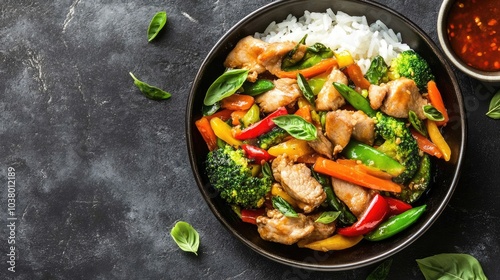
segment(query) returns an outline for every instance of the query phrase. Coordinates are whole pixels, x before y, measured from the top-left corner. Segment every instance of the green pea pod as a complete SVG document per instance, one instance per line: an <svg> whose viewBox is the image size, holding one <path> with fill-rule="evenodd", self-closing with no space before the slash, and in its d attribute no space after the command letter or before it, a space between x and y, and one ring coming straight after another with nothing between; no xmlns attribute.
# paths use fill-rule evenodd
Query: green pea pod
<svg viewBox="0 0 500 280"><path fill-rule="evenodd" d="M407 228L417 221L421 215L426 211L426 205L422 205L417 207L410 209L398 215L394 216L390 218L386 221L380 224L377 228L370 232L371 233L366 234L364 238L370 241L378 241L386 239L393 236Z"/></svg>
<svg viewBox="0 0 500 280"><path fill-rule="evenodd" d="M214 81L207 91L204 100L204 105L209 106L235 93L243 84L247 78L249 70L243 69L233 69L225 72Z"/></svg>
<svg viewBox="0 0 500 280"><path fill-rule="evenodd" d="M171 94L162 90L158 88L141 81L134 76L131 72L129 72L130 76L134 79L134 83L144 95L145 96L150 99L155 100L162 100L167 99L171 97Z"/></svg>
<svg viewBox="0 0 500 280"><path fill-rule="evenodd" d="M428 188L430 184L431 178L431 160L429 154L424 154L421 159L419 167L413 178L410 181L408 185L403 188L401 193L398 194L398 197L405 202L410 203L410 204L416 201Z"/></svg>
<svg viewBox="0 0 500 280"><path fill-rule="evenodd" d="M351 139L347 146L342 150L342 153L346 158L351 159L359 160L365 164L365 165L374 167L386 172L394 177L400 175L406 168L400 163L386 154L370 146L353 139Z"/></svg>
<svg viewBox="0 0 500 280"><path fill-rule="evenodd" d="M427 131L423 123L418 117L416 113L414 111L410 110L409 113L409 121L413 128L423 135L427 137L428 135Z"/></svg>
<svg viewBox="0 0 500 280"><path fill-rule="evenodd" d="M360 110L367 114L369 117L373 117L376 115L376 111L370 107L370 102L360 94L353 89L346 85L341 83L334 82L333 84L334 86L341 95L345 98L348 103L352 105L355 109Z"/></svg>
<svg viewBox="0 0 500 280"><path fill-rule="evenodd" d="M265 79L260 79L254 82L255 83L245 82L243 85L243 93L247 95L254 96L258 95L273 89L275 86L273 82L269 80Z"/></svg>
<svg viewBox="0 0 500 280"><path fill-rule="evenodd" d="M305 98L311 105L314 109L315 101L315 96L311 88L308 83L308 82L302 74L298 73L297 74L297 83Z"/></svg>
<svg viewBox="0 0 500 280"><path fill-rule="evenodd" d="M253 104L249 110L246 113L240 120L241 125L242 123L243 128L249 127L251 125L259 121L260 119L260 111L258 105L254 104Z"/></svg>
<svg viewBox="0 0 500 280"><path fill-rule="evenodd" d="M165 11L162 11L155 14L152 19L147 30L148 42L151 42L158 34L162 29L166 23L167 21L167 15Z"/></svg>

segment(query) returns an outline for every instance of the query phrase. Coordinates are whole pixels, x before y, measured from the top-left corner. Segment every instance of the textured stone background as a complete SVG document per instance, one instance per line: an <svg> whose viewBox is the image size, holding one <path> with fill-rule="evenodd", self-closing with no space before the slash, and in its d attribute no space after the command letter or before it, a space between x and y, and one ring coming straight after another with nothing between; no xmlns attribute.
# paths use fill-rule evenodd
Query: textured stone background
<svg viewBox="0 0 500 280"><path fill-rule="evenodd" d="M233 238L212 215L199 193L189 166L185 141L184 118L187 96L198 67L215 42L234 24L250 12L272 1L218 0L128 1L64 0L50 1L2 0L0 11L0 186L0 219L1 223L0 254L0 278L35 279L364 279L375 266L344 272L312 272L288 267L265 259ZM457 72L465 99L469 130L466 158L460 182L448 207L429 231L409 247L394 256L390 279L423 279L414 259L447 252L470 253L480 260L487 275L492 278L500 274L499 217L499 171L500 123L484 116L494 88L477 82ZM433 1L379 0L384 4L400 12L418 25L437 42L435 24L440 3ZM17 208L17 260L16 273L7 272L7 167L16 168ZM199 257L180 251L167 233L178 219L190 222L202 235ZM140 79L170 91L173 98L162 102L147 100L133 86L129 70ZM151 16L159 10L166 10L169 17L166 28L153 43L148 43L145 34Z"/></svg>

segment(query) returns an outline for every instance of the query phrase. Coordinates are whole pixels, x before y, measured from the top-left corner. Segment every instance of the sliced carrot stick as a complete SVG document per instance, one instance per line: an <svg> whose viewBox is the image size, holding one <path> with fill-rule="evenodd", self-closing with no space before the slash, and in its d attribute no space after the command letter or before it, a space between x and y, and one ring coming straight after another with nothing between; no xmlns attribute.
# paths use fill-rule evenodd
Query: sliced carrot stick
<svg viewBox="0 0 500 280"><path fill-rule="evenodd" d="M235 111L238 110L248 110L254 103L254 99L253 97L249 95L237 94L233 94L221 100L220 103L221 108L223 108Z"/></svg>
<svg viewBox="0 0 500 280"><path fill-rule="evenodd" d="M356 87L358 87L362 89L368 89L371 85L369 81L364 77L361 69L359 65L355 63L348 65L346 69L346 70L349 77L354 83Z"/></svg>
<svg viewBox="0 0 500 280"><path fill-rule="evenodd" d="M209 122L212 118L213 118L217 117L224 121L231 119L231 114L233 111L234 110L224 109L223 109L209 116L205 116Z"/></svg>
<svg viewBox="0 0 500 280"><path fill-rule="evenodd" d="M337 178L357 185L377 190L384 191L399 193L401 192L401 186L397 184L392 181L379 178L360 171L351 166L345 165L325 158L319 157L316 161L314 165L314 171Z"/></svg>
<svg viewBox="0 0 500 280"><path fill-rule="evenodd" d="M209 121L206 117L202 117L202 118L194 122L198 130L202 136L208 147L210 151L215 150L217 147L217 138L213 130L210 125Z"/></svg>
<svg viewBox="0 0 500 280"><path fill-rule="evenodd" d="M305 78L309 78L323 73L331 69L338 64L336 58L329 58L323 60L316 64L308 68L304 69L297 70L291 71L279 71L276 75L277 77L282 78L289 78L296 79L298 73L301 73Z"/></svg>
<svg viewBox="0 0 500 280"><path fill-rule="evenodd" d="M247 112L247 110L236 110L238 111L234 111L231 113L232 125L235 126L240 124L240 119L244 117Z"/></svg>
<svg viewBox="0 0 500 280"><path fill-rule="evenodd" d="M431 104L433 106L443 115L444 119L443 121L436 122L437 126L442 126L446 124L449 120L449 117L440 92L437 87L436 82L432 80L430 81L429 81L427 85L428 93L428 97Z"/></svg>
<svg viewBox="0 0 500 280"><path fill-rule="evenodd" d="M411 131L413 137L417 142L419 148L424 152L430 155L434 156L440 159L443 155L436 145L424 136L412 128Z"/></svg>
<svg viewBox="0 0 500 280"><path fill-rule="evenodd" d="M350 159L337 159L337 163L339 163L347 166L351 166L356 169L360 171L368 174L385 180L389 180L393 178L394 177L390 174L385 172L375 167L369 166L366 165L362 163L358 163L358 161Z"/></svg>
<svg viewBox="0 0 500 280"><path fill-rule="evenodd" d="M312 122L312 119L310 110L310 106L304 106L300 108L294 113L294 114L301 117L307 121L310 122Z"/></svg>

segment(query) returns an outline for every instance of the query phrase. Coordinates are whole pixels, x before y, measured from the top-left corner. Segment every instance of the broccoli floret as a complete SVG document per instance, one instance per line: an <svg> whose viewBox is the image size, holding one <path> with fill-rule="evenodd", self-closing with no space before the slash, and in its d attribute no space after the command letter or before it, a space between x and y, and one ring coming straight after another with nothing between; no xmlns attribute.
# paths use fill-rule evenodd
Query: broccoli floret
<svg viewBox="0 0 500 280"><path fill-rule="evenodd" d="M206 170L208 178L213 187L220 192L220 196L230 204L235 204L247 208L257 208L261 207L265 200L265 195L270 191L272 181L269 176L257 177L252 176L252 168L242 149L240 148L234 148L227 144L225 147L217 149L208 153L206 163Z"/></svg>
<svg viewBox="0 0 500 280"><path fill-rule="evenodd" d="M419 149L416 140L413 138L409 129L403 121L387 115L381 112L377 112L375 116L376 123L375 125L377 134L385 140L383 144L379 146L379 150L389 155L400 162L401 164L405 166L405 170L399 175L392 180L399 183L405 183L414 176L420 165L420 158L418 153Z"/></svg>
<svg viewBox="0 0 500 280"><path fill-rule="evenodd" d="M428 64L419 54L412 50L402 51L396 58L395 57L392 61L389 69L388 76L392 81L401 77L405 77L414 80L420 90L425 90L428 82L434 79L434 77Z"/></svg>
<svg viewBox="0 0 500 280"><path fill-rule="evenodd" d="M277 126L270 131L258 137L258 144L260 148L264 149L268 149L272 146L282 142L283 139L289 135L285 130Z"/></svg>

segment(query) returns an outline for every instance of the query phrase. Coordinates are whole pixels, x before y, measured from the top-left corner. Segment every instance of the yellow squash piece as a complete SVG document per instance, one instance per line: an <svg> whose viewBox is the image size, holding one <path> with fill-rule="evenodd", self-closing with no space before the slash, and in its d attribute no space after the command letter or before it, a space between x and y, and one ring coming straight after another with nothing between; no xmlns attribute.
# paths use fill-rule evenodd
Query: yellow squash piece
<svg viewBox="0 0 500 280"><path fill-rule="evenodd" d="M333 250L343 250L354 246L360 242L363 238L362 234L359 236L349 237L337 234L328 238L310 243L304 246L306 248L325 252Z"/></svg>
<svg viewBox="0 0 500 280"><path fill-rule="evenodd" d="M215 117L210 120L210 125L216 136L224 141L230 145L235 146L239 146L243 143L242 142L234 138L232 134L231 126L219 118Z"/></svg>
<svg viewBox="0 0 500 280"><path fill-rule="evenodd" d="M437 147L441 152L443 154L443 158L445 161L449 161L451 156L451 150L449 146L444 138L440 132L435 122L428 119L427 122L427 128L429 136L431 140Z"/></svg>

